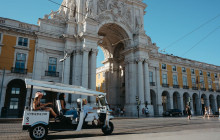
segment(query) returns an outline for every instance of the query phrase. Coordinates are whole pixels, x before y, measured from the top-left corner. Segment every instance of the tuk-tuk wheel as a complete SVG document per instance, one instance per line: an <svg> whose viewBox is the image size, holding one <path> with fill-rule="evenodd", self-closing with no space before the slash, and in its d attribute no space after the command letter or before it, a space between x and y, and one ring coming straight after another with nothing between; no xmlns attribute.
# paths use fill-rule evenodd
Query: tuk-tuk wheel
<svg viewBox="0 0 220 140"><path fill-rule="evenodd" d="M30 137L35 140L38 140L43 139L47 136L48 132L48 128L44 125L42 124L38 124L40 125L36 125L30 128L29 133Z"/></svg>
<svg viewBox="0 0 220 140"><path fill-rule="evenodd" d="M103 126L102 128L102 132L106 135L111 135L114 129L114 126L112 122L109 122L109 126L107 127L108 126Z"/></svg>

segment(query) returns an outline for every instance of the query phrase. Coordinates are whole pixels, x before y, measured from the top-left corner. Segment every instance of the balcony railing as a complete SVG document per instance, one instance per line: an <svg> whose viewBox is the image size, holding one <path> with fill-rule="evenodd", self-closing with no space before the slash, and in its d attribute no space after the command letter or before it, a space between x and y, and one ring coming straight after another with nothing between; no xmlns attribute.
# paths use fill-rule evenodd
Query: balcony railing
<svg viewBox="0 0 220 140"><path fill-rule="evenodd" d="M183 89L189 89L189 86L183 86Z"/></svg>
<svg viewBox="0 0 220 140"><path fill-rule="evenodd" d="M11 73L25 74L27 74L27 69L20 68L12 67L11 69Z"/></svg>
<svg viewBox="0 0 220 140"><path fill-rule="evenodd" d="M207 89L212 92L215 91L211 88Z"/></svg>
<svg viewBox="0 0 220 140"><path fill-rule="evenodd" d="M150 82L150 86L155 86L155 82Z"/></svg>
<svg viewBox="0 0 220 140"><path fill-rule="evenodd" d="M45 71L45 76L58 77L59 77L59 72L49 71Z"/></svg>
<svg viewBox="0 0 220 140"><path fill-rule="evenodd" d="M217 89L216 92L220 92L220 89Z"/></svg>
<svg viewBox="0 0 220 140"><path fill-rule="evenodd" d="M192 87L192 90L198 90L198 87Z"/></svg>
<svg viewBox="0 0 220 140"><path fill-rule="evenodd" d="M206 91L206 88L201 88L202 91Z"/></svg>
<svg viewBox="0 0 220 140"><path fill-rule="evenodd" d="M179 88L179 85L173 85L173 88Z"/></svg>
<svg viewBox="0 0 220 140"><path fill-rule="evenodd" d="M162 87L166 87L169 88L169 84L162 84Z"/></svg>

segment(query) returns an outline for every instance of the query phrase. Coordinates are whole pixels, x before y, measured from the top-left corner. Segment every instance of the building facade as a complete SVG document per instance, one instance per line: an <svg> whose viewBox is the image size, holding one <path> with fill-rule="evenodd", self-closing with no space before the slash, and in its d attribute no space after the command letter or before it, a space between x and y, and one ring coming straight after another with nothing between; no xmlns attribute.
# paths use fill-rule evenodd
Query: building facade
<svg viewBox="0 0 220 140"><path fill-rule="evenodd" d="M149 99L145 98L148 96L144 96L144 99L139 99L146 104L149 109L151 116L160 116L169 109L180 109L184 113L186 106L190 105L193 115L203 115L205 107L211 107L213 114L217 112L220 105L220 79L219 66L212 65L175 56L158 53L156 54L150 55L149 64L149 73L145 78L150 82L148 83L150 90ZM110 70L105 66L97 68L97 73L96 90L102 92L108 92L108 87L102 85L108 85L108 77L106 77L106 73ZM125 107L124 102L119 101L117 106ZM145 84L144 88L148 87ZM120 97L124 96L117 96ZM116 106L113 107L116 108Z"/></svg>
<svg viewBox="0 0 220 140"><path fill-rule="evenodd" d="M38 28L38 26L32 25L9 19L4 18L0 18L0 77L1 81L0 100L1 116L6 117L22 117L24 108L27 103L30 91L28 94L25 84L24 79L27 78L32 78L33 70L34 57L35 53L36 35L34 33Z"/></svg>
<svg viewBox="0 0 220 140"><path fill-rule="evenodd" d="M24 82L24 78L75 85L95 90L105 91L107 94L107 99L112 108L119 105L125 108L126 115L133 116L137 116L137 107L136 96L140 101L140 108L144 108L146 104L150 111L150 115L162 115L162 112L170 108L179 108L183 110L187 99L194 100L192 108L196 110L200 110L203 103L207 106L211 105L214 111L219 105L219 94L216 88L219 75L220 67L166 55L160 54L155 43L152 43L151 38L145 34L143 19L147 5L140 0L63 0L62 4L58 10L47 14L43 18L39 18L37 26L19 22L12 20L1 18L0 23L0 67L1 71L0 76L3 82L1 86L1 114L6 114L7 117L20 117L23 111L23 107L29 103L28 99L33 98L25 87ZM99 79L96 74L96 59L99 46L104 53L105 59L103 62L105 68L100 68L101 75L105 79ZM75 95L73 96L69 95L65 97L69 106L76 106L76 102L77 98L87 98L89 103L94 106L95 101L95 97L90 97ZM54 93L45 91L45 95L41 102L54 102L59 93ZM176 66L176 71L172 71L172 66ZM191 74L191 69L194 69L195 74ZM195 80L196 77L197 85L193 84ZM202 75L197 75L201 71ZM96 86L96 81L100 83ZM204 83L203 89L200 87ZM61 58L65 61L60 62ZM184 66L185 70L182 70Z"/></svg>

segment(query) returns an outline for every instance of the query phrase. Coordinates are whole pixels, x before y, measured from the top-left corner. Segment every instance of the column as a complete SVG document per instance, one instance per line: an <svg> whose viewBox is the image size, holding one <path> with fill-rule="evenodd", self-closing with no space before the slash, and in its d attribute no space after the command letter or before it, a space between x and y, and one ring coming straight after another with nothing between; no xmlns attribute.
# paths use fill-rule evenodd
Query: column
<svg viewBox="0 0 220 140"><path fill-rule="evenodd" d="M83 52L83 59L82 74L82 86L86 88L88 88L88 57L89 49L84 49Z"/></svg>
<svg viewBox="0 0 220 140"><path fill-rule="evenodd" d="M218 111L217 102L217 96L215 97L214 95L214 107L215 111L214 109L213 114L216 114L214 113Z"/></svg>
<svg viewBox="0 0 220 140"><path fill-rule="evenodd" d="M174 109L173 104L173 95L171 95L173 93L168 93L170 94L170 109Z"/></svg>
<svg viewBox="0 0 220 140"><path fill-rule="evenodd" d="M149 115L152 116L154 116L154 109L152 104L151 106L151 101L150 88L149 77L149 73L148 60L145 60L144 63L144 78L145 84L144 82L145 96L145 101L147 101L147 106L149 111Z"/></svg>
<svg viewBox="0 0 220 140"><path fill-rule="evenodd" d="M93 49L91 55L91 74L90 85L91 87L90 88L94 90L96 90L96 65L97 53L97 49ZM91 101L91 103L95 103L96 99L95 101L95 97L90 97Z"/></svg>
<svg viewBox="0 0 220 140"><path fill-rule="evenodd" d="M75 62L76 58L76 56L75 49L72 54L72 85L75 85L75 73L76 69L75 64L76 66L76 60Z"/></svg>
<svg viewBox="0 0 220 140"><path fill-rule="evenodd" d="M183 114L183 110L186 110L184 109L183 100L183 95L180 94L180 98L179 96L180 100L180 109L182 112Z"/></svg>
<svg viewBox="0 0 220 140"><path fill-rule="evenodd" d="M70 71L70 57L66 58L66 60L62 63L64 63L63 74L63 81L61 81L65 84L71 84L69 83Z"/></svg>
<svg viewBox="0 0 220 140"><path fill-rule="evenodd" d="M81 58L81 50L77 49L79 50L76 50L75 56L76 54L75 59L76 57L75 64L75 74L74 72L75 78L75 85L80 86L81 85L80 80L81 76L80 78L81 74L81 64L80 63L82 62L80 58Z"/></svg>
<svg viewBox="0 0 220 140"><path fill-rule="evenodd" d="M159 67L155 67L156 80L157 94L157 105L158 109L157 107L158 113L158 115L162 115L163 111L162 100L160 88L160 78Z"/></svg>
<svg viewBox="0 0 220 140"><path fill-rule="evenodd" d="M137 59L138 65L138 90L139 100L141 101L140 110L144 107L144 100L145 102L144 97L144 87L143 86L144 84L143 81L144 83L143 78L143 59Z"/></svg>
<svg viewBox="0 0 220 140"><path fill-rule="evenodd" d="M127 106L130 102L129 99L130 98L129 95L130 97L129 88L129 62L127 62L129 61L125 62L125 103Z"/></svg>

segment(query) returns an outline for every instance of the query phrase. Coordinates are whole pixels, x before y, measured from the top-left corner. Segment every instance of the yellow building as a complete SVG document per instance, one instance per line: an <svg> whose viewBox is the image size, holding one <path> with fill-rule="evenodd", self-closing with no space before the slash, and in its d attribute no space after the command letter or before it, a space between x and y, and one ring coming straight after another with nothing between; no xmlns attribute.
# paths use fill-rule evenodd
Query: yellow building
<svg viewBox="0 0 220 140"><path fill-rule="evenodd" d="M1 89L0 93L1 105L0 103L1 115L3 117L22 117L24 106L28 103L26 99L27 97L27 91L25 85L24 78L32 78L35 50L36 36L34 32L39 28L34 25L28 24L13 20L4 18L0 18L0 78L4 83L0 85Z"/></svg>

